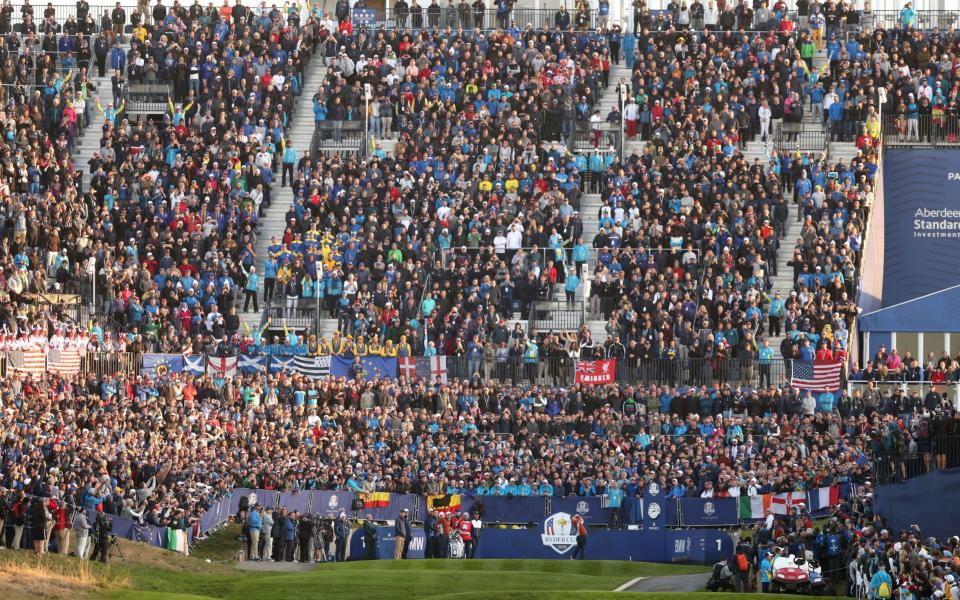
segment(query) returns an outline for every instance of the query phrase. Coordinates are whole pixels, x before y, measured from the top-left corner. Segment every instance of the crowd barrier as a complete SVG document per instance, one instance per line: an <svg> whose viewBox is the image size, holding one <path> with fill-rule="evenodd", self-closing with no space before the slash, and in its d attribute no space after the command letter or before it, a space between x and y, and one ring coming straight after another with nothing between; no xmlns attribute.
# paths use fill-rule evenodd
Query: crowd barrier
<svg viewBox="0 0 960 600"><path fill-rule="evenodd" d="M613 530L591 530L587 540L586 557L593 560L616 560L667 563L712 564L724 558L733 557L734 541L728 533L717 530L677 530L643 531L636 529ZM576 536L571 534L568 521L564 522L562 532L557 534L556 523L545 521L535 528L516 528L482 527L476 539L476 559L570 559L576 544ZM376 546L373 551L373 558L380 560L393 559L396 540L394 527L377 527ZM352 530L348 545L348 560L363 560L368 557L365 537L360 530ZM427 539L422 529L414 526L407 559L423 559Z"/></svg>
<svg viewBox="0 0 960 600"><path fill-rule="evenodd" d="M89 352L82 357L81 369L99 376L147 374L153 377L179 372L202 375L296 372L312 377L348 377L354 359L340 356L306 357L282 356L218 356L105 352ZM576 360L566 357L539 357L532 360L516 355L503 362L492 359L472 359L465 356L415 357L408 359L365 356L361 360L359 374L368 380L377 377L417 376L435 381L447 381L455 378L466 379L477 373L483 378L509 384L569 385L576 381ZM612 368L605 383L621 383L650 385L691 386L737 385L786 387L792 379L790 360L775 359L763 364L756 360L680 358L642 360L618 359L610 363Z"/></svg>
<svg viewBox="0 0 960 600"><path fill-rule="evenodd" d="M874 490L874 506L877 513L887 519L888 527L891 531L910 530L914 525L918 526L924 537L933 536L943 539L956 534L960 529L960 512L951 500L960 485L960 468L946 470L934 471L902 482L876 486Z"/></svg>

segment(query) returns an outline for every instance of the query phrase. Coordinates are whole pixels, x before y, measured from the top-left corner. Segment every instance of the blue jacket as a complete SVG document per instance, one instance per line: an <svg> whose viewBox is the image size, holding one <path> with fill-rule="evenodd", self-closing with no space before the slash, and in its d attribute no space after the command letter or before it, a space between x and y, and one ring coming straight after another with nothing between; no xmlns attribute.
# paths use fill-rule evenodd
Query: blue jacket
<svg viewBox="0 0 960 600"><path fill-rule="evenodd" d="M262 529L262 519L260 513L256 511L252 511L248 517L248 525L249 529L258 531Z"/></svg>
<svg viewBox="0 0 960 600"><path fill-rule="evenodd" d="M293 518L288 516L284 522L284 541L294 541L296 538L296 523Z"/></svg>

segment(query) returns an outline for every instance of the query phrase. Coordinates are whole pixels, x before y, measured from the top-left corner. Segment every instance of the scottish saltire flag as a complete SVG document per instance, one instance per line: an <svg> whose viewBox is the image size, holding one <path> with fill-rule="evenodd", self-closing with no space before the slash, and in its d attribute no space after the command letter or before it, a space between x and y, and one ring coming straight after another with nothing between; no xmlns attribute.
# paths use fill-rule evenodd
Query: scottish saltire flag
<svg viewBox="0 0 960 600"><path fill-rule="evenodd" d="M293 356L271 356L268 362L268 372L271 374L276 374L281 372L292 373L296 371L296 369Z"/></svg>
<svg viewBox="0 0 960 600"><path fill-rule="evenodd" d="M192 375L198 376L203 375L206 371L206 359L205 355L184 355L183 358L184 363L183 370Z"/></svg>
<svg viewBox="0 0 960 600"><path fill-rule="evenodd" d="M141 370L141 374L153 378L162 378L166 377L171 373L178 373L184 371L185 367L184 356L176 354L143 354L143 364Z"/></svg>
<svg viewBox="0 0 960 600"><path fill-rule="evenodd" d="M267 368L267 356L263 355L250 356L246 355L240 355L238 358L238 363L237 368L241 373L246 374L265 373Z"/></svg>
<svg viewBox="0 0 960 600"><path fill-rule="evenodd" d="M295 356L293 361L296 371L303 375L312 379L319 379L327 377L331 374L331 356L318 356L314 357L302 356Z"/></svg>
<svg viewBox="0 0 960 600"><path fill-rule="evenodd" d="M367 356L359 358L360 375L366 380L371 380L377 378L396 378L397 374L397 367L398 363L396 358L388 358L380 357ZM330 374L337 377L351 378L351 370L354 363L354 359L335 356L331 358Z"/></svg>

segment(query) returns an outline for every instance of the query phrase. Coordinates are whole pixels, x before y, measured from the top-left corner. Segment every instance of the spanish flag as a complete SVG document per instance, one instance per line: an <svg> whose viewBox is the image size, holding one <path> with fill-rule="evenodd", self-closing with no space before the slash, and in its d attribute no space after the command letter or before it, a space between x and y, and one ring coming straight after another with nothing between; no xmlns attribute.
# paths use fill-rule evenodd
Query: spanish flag
<svg viewBox="0 0 960 600"><path fill-rule="evenodd" d="M371 492L373 493L368 493L363 496L363 504L364 508L387 508L390 504L390 494L386 492Z"/></svg>
<svg viewBox="0 0 960 600"><path fill-rule="evenodd" d="M461 508L461 496L458 494L447 494L443 495L431 495L427 497L427 509L443 513L450 513L459 512Z"/></svg>

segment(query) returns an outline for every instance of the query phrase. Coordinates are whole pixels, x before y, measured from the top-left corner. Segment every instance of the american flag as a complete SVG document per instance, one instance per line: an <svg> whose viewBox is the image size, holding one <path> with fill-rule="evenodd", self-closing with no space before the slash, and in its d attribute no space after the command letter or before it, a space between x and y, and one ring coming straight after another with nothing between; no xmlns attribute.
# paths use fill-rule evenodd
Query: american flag
<svg viewBox="0 0 960 600"><path fill-rule="evenodd" d="M76 349L69 349L51 348L47 354L47 367L50 372L65 375L74 375L80 372L81 364L80 352Z"/></svg>
<svg viewBox="0 0 960 600"><path fill-rule="evenodd" d="M15 371L27 373L34 373L39 374L45 372L46 368L46 356L43 350L15 350L7 352L7 365Z"/></svg>
<svg viewBox="0 0 960 600"><path fill-rule="evenodd" d="M792 364L792 386L802 389L833 391L839 389L841 373L843 362L839 360L819 360L811 362L798 360L794 360Z"/></svg>

